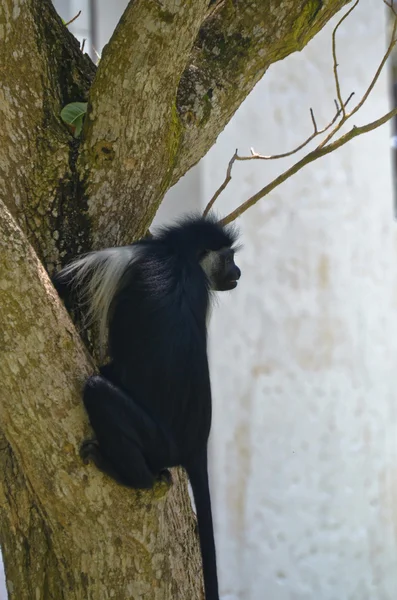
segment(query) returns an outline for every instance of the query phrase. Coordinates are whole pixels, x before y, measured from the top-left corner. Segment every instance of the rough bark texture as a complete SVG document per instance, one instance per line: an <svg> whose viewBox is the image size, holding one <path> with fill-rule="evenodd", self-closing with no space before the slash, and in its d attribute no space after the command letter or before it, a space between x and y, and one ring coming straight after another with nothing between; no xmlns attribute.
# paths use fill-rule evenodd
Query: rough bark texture
<svg viewBox="0 0 397 600"><path fill-rule="evenodd" d="M202 157L269 64L302 47L343 4L346 0L269 0L265 2L221 1L207 6L207 1L178 2L173 0L131 2L101 60L98 72L62 23L48 0L0 0L0 257L0 425L0 540L4 555L9 596L12 600L193 599L202 598L201 570L195 525L183 473L175 473L175 484L169 491L162 485L149 492L132 492L118 487L91 467L83 467L78 457L78 446L90 431L81 403L81 385L94 366L46 274L79 252L100 246L129 241L145 233L167 188ZM88 99L90 103L82 140L75 140L58 115L66 103Z"/></svg>
<svg viewBox="0 0 397 600"><path fill-rule="evenodd" d="M100 232L100 237L94 233L95 245L101 244L103 236L114 243L121 243L137 231L144 235L158 208L152 197L161 198L169 186L179 146L179 130L175 102L178 84L206 10L207 0L192 0L185 2L165 1L160 3L140 1L130 3L115 31L111 43L105 48L90 96L91 109L88 115L80 166L82 177L86 178L90 211L94 232ZM145 132L142 136L142 122L145 122ZM117 218L123 213L123 219ZM115 203L115 192L118 199Z"/></svg>
<svg viewBox="0 0 397 600"><path fill-rule="evenodd" d="M188 598L191 592L198 594L200 577L194 581L182 576L181 570L192 575L199 573L199 560L194 544L194 519L185 508L188 501L185 486L176 484L168 493L166 485L157 485L152 491L133 493L112 483L92 467L84 468L77 455L80 442L90 434L81 401L81 386L93 367L44 269L3 203L0 207L0 238L2 359L0 363L0 376L3 382L0 398L0 420L5 426L7 443L2 453L3 471L1 537L5 552L8 588L15 598L93 599L158 598ZM7 551L9 546L21 559L20 564ZM40 590L30 597L26 589ZM180 573L179 577L169 577L172 572Z"/></svg>
<svg viewBox="0 0 397 600"><path fill-rule="evenodd" d="M81 53L77 41L66 29L48 1L38 2L0 0L0 112L2 124L0 135L0 183L1 197L16 217L46 265L50 268L58 262L60 253L77 252L85 245L78 242L87 235L87 228L83 218L84 212L76 210L80 199L75 174L75 141L59 117L60 111L65 104L78 99L85 100L96 69L87 56Z"/></svg>

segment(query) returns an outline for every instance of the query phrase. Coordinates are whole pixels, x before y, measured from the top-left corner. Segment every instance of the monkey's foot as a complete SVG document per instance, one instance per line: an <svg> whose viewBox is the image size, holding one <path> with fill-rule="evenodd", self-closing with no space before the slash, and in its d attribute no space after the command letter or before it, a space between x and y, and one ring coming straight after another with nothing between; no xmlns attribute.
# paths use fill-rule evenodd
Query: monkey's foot
<svg viewBox="0 0 397 600"><path fill-rule="evenodd" d="M99 453L99 447L98 442L94 439L89 440L85 440L82 444L79 452L80 456L84 463L84 464L88 464L92 459L95 463Z"/></svg>
<svg viewBox="0 0 397 600"><path fill-rule="evenodd" d="M163 482L167 484L168 487L171 487L173 484L173 479L171 473L168 469L162 469L158 475L157 479L159 482Z"/></svg>

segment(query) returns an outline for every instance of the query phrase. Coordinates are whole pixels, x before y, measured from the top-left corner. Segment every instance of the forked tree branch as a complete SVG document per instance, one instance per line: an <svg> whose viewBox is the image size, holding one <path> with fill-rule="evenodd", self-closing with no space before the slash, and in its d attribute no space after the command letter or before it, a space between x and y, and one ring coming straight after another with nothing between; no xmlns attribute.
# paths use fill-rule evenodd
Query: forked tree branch
<svg viewBox="0 0 397 600"><path fill-rule="evenodd" d="M359 2L359 0L356 1L351 7L339 21L335 27L332 34L332 44L333 66L334 76L338 101L344 118L345 116L345 106L343 102L341 92L339 79L338 72L338 66L336 54L336 35L337 31L343 22L351 13L355 9Z"/></svg>
<svg viewBox="0 0 397 600"><path fill-rule="evenodd" d="M214 143L219 134L253 87L263 76L271 64L304 47L312 36L313 28L318 32L329 21L330 12L334 14L349 2L349 0L323 0L319 2L309 2L302 0L291 2L246 0L231 2L222 1L212 4L193 47L190 60L180 81L177 98L177 107L182 127L181 136L181 145L173 172L171 184L173 184L204 156ZM278 14L274 20L268 16ZM225 110L228 117L224 120Z"/></svg>
<svg viewBox="0 0 397 600"><path fill-rule="evenodd" d="M352 139L358 136L373 130L384 124L392 118L397 115L397 107L380 118L370 123L360 127L355 126L347 133L333 142L324 147L316 149L308 154L267 185L229 214L220 222L224 225L230 223L240 216L248 209L293 175L302 169L303 167L319 158L332 152L345 144Z"/></svg>
<svg viewBox="0 0 397 600"><path fill-rule="evenodd" d="M311 142L316 137L329 130L334 124L340 116L342 112L342 109L336 99L335 100L336 112L333 118L326 126L319 130L317 124L312 107L310 109L310 113L313 126L313 133L300 144L293 149L284 153L272 155L262 155L258 153L251 147L251 156L240 156L235 152L236 160L243 161L256 159L265 160L273 160L288 157L298 152ZM343 105L345 108L355 94L352 92Z"/></svg>
<svg viewBox="0 0 397 600"><path fill-rule="evenodd" d="M225 179L222 185L218 189L210 201L207 205L203 213L203 217L207 215L218 197L226 187L231 179L231 175L232 167L235 161L238 157L238 149L236 149L235 153L229 162L227 170Z"/></svg>
<svg viewBox="0 0 397 600"><path fill-rule="evenodd" d="M220 222L223 224L230 223L240 216L248 209L305 166L321 157L334 151L356 137L379 127L397 115L397 107L376 120L363 126L353 126L351 130L331 143L332 138L339 132L342 127L365 103L379 78L385 64L397 42L397 14L392 1L384 0L385 4L390 8L394 16L392 31L388 47L367 89L359 101L349 113L345 109L355 93L350 94L346 101L343 101L338 71L338 66L336 54L336 33L341 24L352 12L360 1L356 0L354 4L338 22L333 31L332 38L332 46L333 68L337 98L335 99L336 113L330 122L323 128L319 129L312 109L310 109L311 118L313 125L313 132L300 144L292 150L281 154L273 155L260 155L251 148L251 156L238 156L237 149L229 163L225 180L208 203L203 214L207 214L216 200L231 180L232 167L235 161L256 160L272 160L290 156L300 151L314 139L323 133L329 132L323 140L311 151L285 171L230 213Z"/></svg>

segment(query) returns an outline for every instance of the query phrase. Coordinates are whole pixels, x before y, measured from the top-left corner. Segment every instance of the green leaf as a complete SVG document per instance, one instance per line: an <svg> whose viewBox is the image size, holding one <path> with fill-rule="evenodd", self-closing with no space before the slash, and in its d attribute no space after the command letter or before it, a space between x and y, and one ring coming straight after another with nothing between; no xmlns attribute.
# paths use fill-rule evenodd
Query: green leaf
<svg viewBox="0 0 397 600"><path fill-rule="evenodd" d="M74 136L77 137L79 136L82 130L83 122L87 109L87 102L75 102L66 105L62 110L60 115L63 121L69 125L74 129Z"/></svg>

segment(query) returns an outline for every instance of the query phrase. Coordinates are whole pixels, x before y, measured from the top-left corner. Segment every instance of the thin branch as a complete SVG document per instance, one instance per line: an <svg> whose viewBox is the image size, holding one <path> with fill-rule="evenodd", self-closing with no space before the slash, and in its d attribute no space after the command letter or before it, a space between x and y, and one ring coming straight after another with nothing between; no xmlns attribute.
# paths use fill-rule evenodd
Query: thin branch
<svg viewBox="0 0 397 600"><path fill-rule="evenodd" d="M317 136L320 135L329 129L337 120L341 113L338 103L335 99L337 111L331 122L319 131L312 108L310 108L310 112L314 131L305 141L291 151L277 155L269 155L267 156L256 153L252 147L250 156L238 156L238 148L229 162L226 176L224 181L215 193L207 205L203 212L203 216L206 216L209 212L217 199L227 186L231 179L231 173L232 167L235 161L256 160L254 159L265 160L272 160L287 157L298 152ZM346 106L354 94L354 91L348 98L344 104Z"/></svg>
<svg viewBox="0 0 397 600"><path fill-rule="evenodd" d="M357 0L337 24L332 35L332 53L334 66L333 70L338 99L335 99L336 113L332 120L323 129L319 130L312 109L310 111L313 127L313 133L302 143L291 151L282 154L265 156L258 154L251 148L251 156L243 157L238 156L236 152L232 160L243 160L262 159L267 160L287 157L293 155L304 147L317 136L331 129L329 133L318 146L233 211L222 220L222 224L230 223L285 181L308 164L332 152L345 144L353 138L373 130L382 125L397 115L397 107L371 123L359 127L353 126L351 130L331 143L331 140L346 122L363 106L378 80L386 62L397 42L397 12L394 7L393 0L382 0L391 10L395 16L390 41L388 47L367 89L357 104L350 113L346 113L346 107L355 92L351 93L347 100L343 102L341 94L336 53L336 32L340 25L351 13L360 1ZM219 189L211 201L210 207L229 182L230 176ZM207 207L205 214L209 211Z"/></svg>
<svg viewBox="0 0 397 600"><path fill-rule="evenodd" d="M394 8L385 0L383 0L386 5L391 8L395 17L389 45L377 70L366 91L360 100L350 113L345 113L338 125L321 143L318 147L319 149L325 146L334 136L338 132L348 119L349 119L363 106L376 83L388 58L397 42L396 36L397 26L397 15ZM348 11L347 15L353 10L358 2Z"/></svg>
<svg viewBox="0 0 397 600"><path fill-rule="evenodd" d="M317 148L308 154L263 188L224 218L221 221L222 224L227 224L233 221L270 192L293 175L299 171L305 166L321 157L326 155L341 147L353 138L373 130L384 124L392 118L397 115L397 108L394 109L373 122L359 127L353 126L351 130L333 142L322 148Z"/></svg>
<svg viewBox="0 0 397 600"><path fill-rule="evenodd" d="M356 0L356 1L352 6L339 21L335 27L332 34L332 46L333 66L334 76L338 101L344 118L346 114L345 110L345 106L343 103L341 94L339 78L338 71L338 66L336 54L336 33L340 26L343 22L351 13L356 7L359 3L360 0Z"/></svg>
<svg viewBox="0 0 397 600"><path fill-rule="evenodd" d="M273 160L288 157L298 152L311 142L314 138L329 130L335 123L343 111L339 106L338 102L335 100L337 111L332 120L323 128L319 131L317 125L312 108L310 108L310 112L314 129L313 133L303 142L292 150L281 154L269 155L262 155L255 152L253 148L251 148L251 156L236 156L236 160L243 161L256 159L265 160ZM352 92L345 102L344 106L345 108L355 93Z"/></svg>
<svg viewBox="0 0 397 600"><path fill-rule="evenodd" d="M395 16L389 45L385 54L367 90L363 96L361 100L349 114L348 117L349 117L356 113L362 106L368 97L375 85L382 71L384 66L392 51L397 42L396 34L397 30L397 15L394 8L392 6L392 11ZM390 9L390 4L385 0L384 2Z"/></svg>
<svg viewBox="0 0 397 600"><path fill-rule="evenodd" d="M203 216L206 216L219 196L227 186L231 179L231 173L232 167L235 161L256 160L254 159L265 160L272 160L286 157L296 153L303 148L312 140L317 136L320 135L329 129L337 120L341 113L341 109L340 109L337 101L335 100L337 111L331 122L321 130L319 130L315 119L313 109L310 107L310 112L314 131L305 141L291 151L277 155L269 155L267 156L256 153L252 147L250 156L240 156L237 154L238 150L237 149L229 163L225 180L215 193L207 205L203 212ZM346 106L354 94L353 92L346 101L344 105Z"/></svg>
<svg viewBox="0 0 397 600"><path fill-rule="evenodd" d="M78 19L81 14L82 11L80 10L72 19L65 23L66 28L67 27L77 19Z"/></svg>
<svg viewBox="0 0 397 600"><path fill-rule="evenodd" d="M238 156L237 154L238 150L237 148L234 154L229 162L226 174L225 180L215 193L207 205L203 213L203 216L206 216L211 209L213 205L218 197L226 187L231 179L231 175L232 167L234 163Z"/></svg>
<svg viewBox="0 0 397 600"><path fill-rule="evenodd" d="M395 1L391 0L391 2L384 0L385 5L392 10L393 14L397 17L397 12L395 8L394 7L394 2Z"/></svg>
<svg viewBox="0 0 397 600"><path fill-rule="evenodd" d="M314 133L317 133L318 131L317 124L314 115L313 109L311 107L310 109L310 113L313 125L314 131Z"/></svg>

